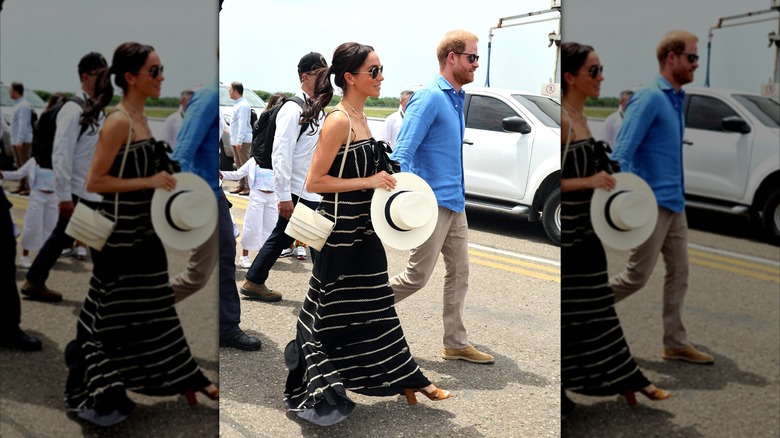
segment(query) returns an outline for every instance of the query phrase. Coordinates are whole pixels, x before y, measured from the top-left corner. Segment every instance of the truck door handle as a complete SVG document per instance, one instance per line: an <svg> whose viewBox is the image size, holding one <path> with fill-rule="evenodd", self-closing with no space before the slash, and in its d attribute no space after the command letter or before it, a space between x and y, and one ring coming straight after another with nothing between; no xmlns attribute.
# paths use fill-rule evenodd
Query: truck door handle
<svg viewBox="0 0 780 438"><path fill-rule="evenodd" d="M693 141L687 140L688 139L683 139L683 144L686 145L692 145L694 144Z"/></svg>
<svg viewBox="0 0 780 438"><path fill-rule="evenodd" d="M463 143L468 145L472 145L475 144L471 141L467 139L465 139L464 138Z"/></svg>

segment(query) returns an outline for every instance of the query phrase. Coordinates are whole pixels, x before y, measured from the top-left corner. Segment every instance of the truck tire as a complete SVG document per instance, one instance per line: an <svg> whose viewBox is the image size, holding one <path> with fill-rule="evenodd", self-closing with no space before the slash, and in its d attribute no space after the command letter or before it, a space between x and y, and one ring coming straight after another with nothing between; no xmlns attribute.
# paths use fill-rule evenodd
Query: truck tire
<svg viewBox="0 0 780 438"><path fill-rule="evenodd" d="M542 213L542 220L545 231L548 237L552 240L554 244L560 246L561 240L561 196L560 187L555 187L547 197L544 203Z"/></svg>
<svg viewBox="0 0 780 438"><path fill-rule="evenodd" d="M776 245L780 245L780 189L775 189L766 199L761 209L761 224L766 240L770 243Z"/></svg>
<svg viewBox="0 0 780 438"><path fill-rule="evenodd" d="M234 171L234 161L232 157L230 157L225 153L222 141L220 139L219 149L220 153L219 164L219 171Z"/></svg>

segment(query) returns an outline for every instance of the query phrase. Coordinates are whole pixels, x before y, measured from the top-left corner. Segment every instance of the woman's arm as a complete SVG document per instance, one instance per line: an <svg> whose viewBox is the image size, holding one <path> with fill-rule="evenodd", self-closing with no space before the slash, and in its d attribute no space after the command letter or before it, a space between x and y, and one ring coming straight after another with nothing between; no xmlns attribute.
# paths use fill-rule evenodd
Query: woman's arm
<svg viewBox="0 0 780 438"><path fill-rule="evenodd" d="M561 192L566 192L589 189L601 188L610 191L615 187L616 181L614 177L605 171L601 171L588 177L576 178L561 178Z"/></svg>
<svg viewBox="0 0 780 438"><path fill-rule="evenodd" d="M347 116L340 111L336 111L328 116L323 124L322 130L311 163L306 183L306 190L315 193L336 193L375 188L387 188L391 189L395 187L396 181L392 175L384 171L365 178L339 178L328 175L331 166L336 158L341 145L346 143L350 124Z"/></svg>
<svg viewBox="0 0 780 438"><path fill-rule="evenodd" d="M115 111L107 117L101 130L87 179L86 187L88 191L95 193L118 193L155 188L165 188L169 190L175 188L176 182L175 178L167 172L163 171L149 177L133 178L127 179L110 176L109 171L119 151L122 144L128 140L129 120L125 115Z"/></svg>

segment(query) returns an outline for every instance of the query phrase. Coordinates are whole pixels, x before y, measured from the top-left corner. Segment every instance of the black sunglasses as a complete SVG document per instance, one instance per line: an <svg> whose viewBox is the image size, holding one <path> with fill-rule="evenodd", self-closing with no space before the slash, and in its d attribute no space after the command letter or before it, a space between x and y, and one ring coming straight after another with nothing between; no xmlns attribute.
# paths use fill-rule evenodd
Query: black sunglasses
<svg viewBox="0 0 780 438"><path fill-rule="evenodd" d="M383 72L383 65L379 65L381 66L374 66L368 71L363 71L353 72L353 74L358 74L362 73L367 74L371 74L371 79L376 79L379 74Z"/></svg>
<svg viewBox="0 0 780 438"><path fill-rule="evenodd" d="M595 65L590 67L587 71L588 76L593 79L597 79L598 75L603 73L604 66L602 65Z"/></svg>
<svg viewBox="0 0 780 438"><path fill-rule="evenodd" d="M700 56L696 54L683 52L683 53L678 54L681 56L685 55L686 56L689 63L693 63L699 60Z"/></svg>
<svg viewBox="0 0 780 438"><path fill-rule="evenodd" d="M479 56L478 55L464 52L452 52L459 55L468 55L468 59L469 63L473 63L479 60Z"/></svg>
<svg viewBox="0 0 780 438"><path fill-rule="evenodd" d="M157 79L158 76L163 73L164 67L163 65L155 65L148 70L148 72L152 78L153 79Z"/></svg>

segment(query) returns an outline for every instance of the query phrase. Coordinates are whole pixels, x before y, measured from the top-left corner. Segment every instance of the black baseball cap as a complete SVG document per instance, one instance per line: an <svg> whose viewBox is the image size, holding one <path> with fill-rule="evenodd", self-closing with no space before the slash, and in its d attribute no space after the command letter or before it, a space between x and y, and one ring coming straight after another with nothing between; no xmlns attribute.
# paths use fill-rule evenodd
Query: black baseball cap
<svg viewBox="0 0 780 438"><path fill-rule="evenodd" d="M89 73L99 68L108 66L106 59L100 53L96 52L89 52L80 59L78 66L78 74Z"/></svg>
<svg viewBox="0 0 780 438"><path fill-rule="evenodd" d="M324 67L328 67L327 63L325 59L320 53L314 52L310 52L301 58L298 64L298 74L300 74L316 70L316 69Z"/></svg>

